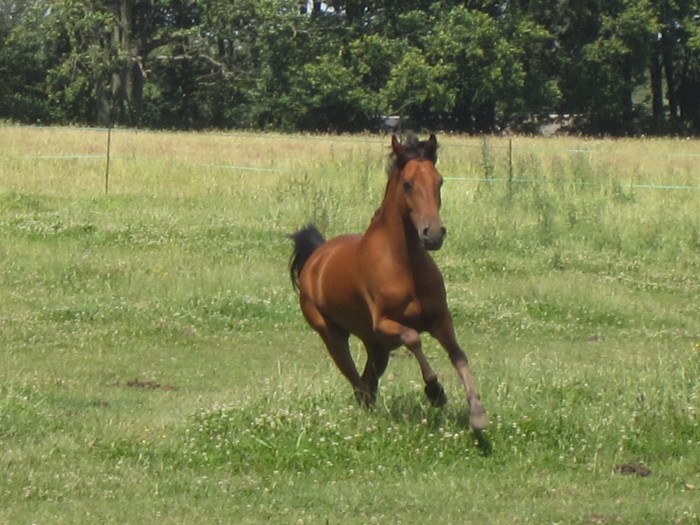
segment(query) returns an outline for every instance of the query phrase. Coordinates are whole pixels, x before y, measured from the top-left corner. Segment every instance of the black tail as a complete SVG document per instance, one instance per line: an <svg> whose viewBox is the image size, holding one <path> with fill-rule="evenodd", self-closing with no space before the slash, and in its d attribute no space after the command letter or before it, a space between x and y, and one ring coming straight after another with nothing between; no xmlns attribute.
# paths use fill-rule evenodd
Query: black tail
<svg viewBox="0 0 700 525"><path fill-rule="evenodd" d="M299 279L301 271L311 255L317 248L325 242L325 238L313 224L308 225L289 236L295 243L294 251L290 260L290 276L294 290L299 291Z"/></svg>

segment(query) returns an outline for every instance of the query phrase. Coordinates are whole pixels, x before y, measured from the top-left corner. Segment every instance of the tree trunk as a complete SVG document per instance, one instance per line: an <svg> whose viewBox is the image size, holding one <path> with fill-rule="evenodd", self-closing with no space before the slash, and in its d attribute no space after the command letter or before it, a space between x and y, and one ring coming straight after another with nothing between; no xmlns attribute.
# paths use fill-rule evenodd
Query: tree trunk
<svg viewBox="0 0 700 525"><path fill-rule="evenodd" d="M108 127L112 125L110 100L100 77L96 81L95 92L96 116L98 125Z"/></svg>
<svg viewBox="0 0 700 525"><path fill-rule="evenodd" d="M479 133L491 133L496 131L496 108L495 102L485 102L475 109L474 114L475 131Z"/></svg>
<svg viewBox="0 0 700 525"><path fill-rule="evenodd" d="M672 36L668 30L662 31L662 54L663 66L666 79L667 92L667 96L669 104L669 111L671 120L674 125L678 122L678 110L677 91L673 59L673 45Z"/></svg>
<svg viewBox="0 0 700 525"><path fill-rule="evenodd" d="M663 86L662 88L663 75L661 59L661 42L659 38L653 47L651 56L650 67L650 74L652 98L652 114L655 131L660 131L663 123Z"/></svg>
<svg viewBox="0 0 700 525"><path fill-rule="evenodd" d="M700 129L700 75L690 66L693 59L692 51L686 50L681 72L678 90L678 101L680 113L680 119L684 126L689 126L696 134Z"/></svg>
<svg viewBox="0 0 700 525"><path fill-rule="evenodd" d="M139 125L141 118L143 103L143 90L144 80L141 62L139 39L135 29L133 6L134 0L119 0L119 10L116 14L117 22L114 32L113 40L120 53L124 58L124 62L119 72L114 74L112 78L112 93L116 107L116 120L131 126Z"/></svg>

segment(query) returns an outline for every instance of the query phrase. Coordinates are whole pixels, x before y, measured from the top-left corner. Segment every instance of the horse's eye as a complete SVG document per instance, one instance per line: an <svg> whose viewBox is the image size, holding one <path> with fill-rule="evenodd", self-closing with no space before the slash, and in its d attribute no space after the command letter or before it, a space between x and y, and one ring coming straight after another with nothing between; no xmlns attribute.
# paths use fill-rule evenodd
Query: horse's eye
<svg viewBox="0 0 700 525"><path fill-rule="evenodd" d="M408 192L408 191L412 190L413 186L412 182L408 181L404 181L403 184L403 186L404 190Z"/></svg>

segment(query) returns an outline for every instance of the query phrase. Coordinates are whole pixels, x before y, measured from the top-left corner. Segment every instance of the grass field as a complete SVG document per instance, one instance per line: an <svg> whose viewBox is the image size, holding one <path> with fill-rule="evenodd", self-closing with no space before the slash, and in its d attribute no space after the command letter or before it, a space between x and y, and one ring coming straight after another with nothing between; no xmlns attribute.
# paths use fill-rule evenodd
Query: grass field
<svg viewBox="0 0 700 525"><path fill-rule="evenodd" d="M450 401L444 409L432 409L424 398L417 362L404 351L396 352L383 379L377 408L369 413L355 405L351 389L334 368L319 339L303 322L286 271L292 245L285 235L312 219L328 235L364 230L383 193L388 138L373 136L342 137L113 131L108 186L105 194L105 130L4 127L0 129L0 471L0 524L374 523L699 524L700 512L700 142L689 140L512 139L441 136L440 169L445 178L442 215L450 235L435 257L444 274L459 338L469 356L492 424L480 444L468 428L461 385L440 347L426 338L425 351L445 385ZM361 346L353 340L353 353L363 361Z"/></svg>

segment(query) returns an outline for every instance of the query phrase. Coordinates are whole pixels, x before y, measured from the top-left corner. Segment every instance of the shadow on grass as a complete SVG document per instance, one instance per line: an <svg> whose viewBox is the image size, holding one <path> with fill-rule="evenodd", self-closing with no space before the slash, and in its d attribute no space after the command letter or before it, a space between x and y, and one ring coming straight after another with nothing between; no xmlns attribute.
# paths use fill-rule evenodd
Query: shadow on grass
<svg viewBox="0 0 700 525"><path fill-rule="evenodd" d="M470 429L468 408L457 402L439 408L431 406L422 396L412 392L402 392L389 396L381 396L378 401L378 405L395 423L409 423L418 426L426 426L434 432L444 428L455 428L459 430ZM490 438L485 430L472 430L477 448L481 451L482 455L489 456L493 453L493 447Z"/></svg>

